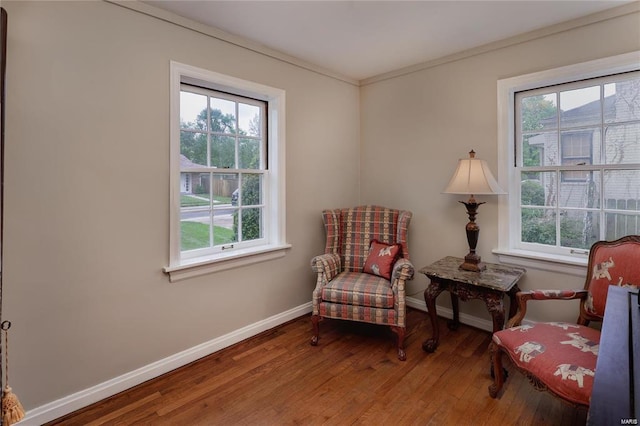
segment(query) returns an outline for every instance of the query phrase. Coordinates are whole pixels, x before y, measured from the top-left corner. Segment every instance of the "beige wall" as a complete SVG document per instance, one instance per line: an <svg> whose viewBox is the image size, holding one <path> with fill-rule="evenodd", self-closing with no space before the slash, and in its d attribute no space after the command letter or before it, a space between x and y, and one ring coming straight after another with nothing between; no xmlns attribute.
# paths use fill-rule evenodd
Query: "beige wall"
<svg viewBox="0 0 640 426"><path fill-rule="evenodd" d="M458 158L472 148L496 170L496 79L640 49L637 13L367 85L361 88L107 2L4 2L9 15L9 51L7 81L5 263L3 317L13 322L11 341L11 383L28 411L309 302L314 279L308 261L324 247L320 210L368 202L411 209L415 214L409 235L412 258L418 268L446 254L465 254L466 246L463 229L466 217L457 197L441 194ZM171 284L161 270L168 263L169 145L169 60L180 62L287 90L287 239L293 246L285 258ZM497 245L497 203L492 199L480 209L480 252L487 261L496 261L490 250ZM522 284L524 288L581 285L582 280L531 270ZM489 318L478 301L461 305L464 311ZM427 279L419 275L408 288L418 299Z"/></svg>
<svg viewBox="0 0 640 426"><path fill-rule="evenodd" d="M363 202L402 206L415 212L408 238L412 259L418 269L446 255L464 256L468 251L464 227L468 220L464 207L457 202L466 198L442 193L455 169L458 158L467 157L470 150L474 148L478 157L486 160L497 177L497 80L634 51L640 49L640 14L636 13L537 38L509 46L428 67L405 75L383 79L361 86L361 198ZM484 196L477 199L488 202L480 207L477 221L481 229L478 250L485 261L498 261L491 251L498 246L498 219L497 198ZM522 289L543 288L583 288L584 278L530 269L520 284ZM530 310L532 319L551 318L574 320L577 316L577 306L550 303L543 307L533 304ZM488 320L490 316L480 301L461 304L461 311ZM408 293L419 299L428 279L419 274L408 287ZM447 296L442 295L437 302L446 307L450 306Z"/></svg>
<svg viewBox="0 0 640 426"><path fill-rule="evenodd" d="M310 257L323 251L322 208L347 206L358 200L359 124L359 88L112 4L101 2L1 2L9 16L6 135L6 250L3 317L13 322L11 341L11 381L27 411L309 302L315 280L309 265ZM285 90L287 111L287 241L293 245L284 258L170 284L161 269L169 263L169 63L170 59Z"/></svg>

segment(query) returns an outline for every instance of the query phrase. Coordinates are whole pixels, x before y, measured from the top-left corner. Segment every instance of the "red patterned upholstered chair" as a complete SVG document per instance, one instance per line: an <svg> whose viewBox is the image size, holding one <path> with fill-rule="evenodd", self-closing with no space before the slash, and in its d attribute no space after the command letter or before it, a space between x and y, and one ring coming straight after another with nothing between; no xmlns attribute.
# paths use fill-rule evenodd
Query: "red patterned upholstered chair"
<svg viewBox="0 0 640 426"><path fill-rule="evenodd" d="M587 408L589 405L600 341L600 331L588 327L589 321L602 321L604 313L608 289L610 285L640 287L640 236L627 236L612 242L601 241L594 244L590 251L585 285L583 290L539 290L518 292L517 297L519 308L518 312L507 325L507 329L494 333L490 349L495 383L489 386L489 395L495 398L502 388L504 381L504 371L502 365L502 355L506 353L514 366L524 373L537 390L546 390L575 406ZM520 325L526 313L526 303L530 300L550 300L581 299L577 324L553 322Z"/></svg>
<svg viewBox="0 0 640 426"><path fill-rule="evenodd" d="M403 361L407 358L404 350L405 324L405 281L412 279L415 271L408 257L407 232L412 213L378 206L360 206L358 207L323 211L326 239L325 254L312 258L311 265L317 276L316 286L313 292L313 311L312 315L313 333L311 344L317 346L319 337L319 323L322 317L358 321L389 326L397 335L398 358Z"/></svg>

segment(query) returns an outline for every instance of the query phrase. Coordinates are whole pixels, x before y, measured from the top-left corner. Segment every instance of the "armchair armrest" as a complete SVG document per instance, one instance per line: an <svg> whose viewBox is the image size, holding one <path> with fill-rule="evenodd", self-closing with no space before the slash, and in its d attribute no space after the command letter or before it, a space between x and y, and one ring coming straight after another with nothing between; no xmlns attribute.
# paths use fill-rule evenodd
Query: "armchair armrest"
<svg viewBox="0 0 640 426"><path fill-rule="evenodd" d="M394 279L410 280L414 277L414 266L409 260L404 258L399 258L394 265L392 273L392 281L396 280Z"/></svg>
<svg viewBox="0 0 640 426"><path fill-rule="evenodd" d="M319 274L324 274L325 278L325 282L331 281L334 277L340 273L342 269L341 264L340 255L331 253L327 253L322 255L316 256L311 260L311 266L313 271Z"/></svg>
<svg viewBox="0 0 640 426"><path fill-rule="evenodd" d="M526 314L526 303L530 300L564 300L581 299L586 300L589 294L587 290L573 290L540 290L522 291L517 293L516 296L518 304L518 310L515 316L508 321L507 328L515 327L520 325Z"/></svg>

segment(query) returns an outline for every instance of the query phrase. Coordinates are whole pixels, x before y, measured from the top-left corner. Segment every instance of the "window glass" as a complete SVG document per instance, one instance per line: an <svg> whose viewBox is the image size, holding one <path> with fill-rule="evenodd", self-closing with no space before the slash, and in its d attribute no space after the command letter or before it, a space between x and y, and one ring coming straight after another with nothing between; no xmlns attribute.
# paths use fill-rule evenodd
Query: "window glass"
<svg viewBox="0 0 640 426"><path fill-rule="evenodd" d="M602 108L600 101L600 90L601 86L591 86L573 90L563 91L559 92L560 102L560 123L562 128L576 127L593 124L600 124L601 120Z"/></svg>
<svg viewBox="0 0 640 426"><path fill-rule="evenodd" d="M516 93L516 152L520 153L516 167L520 176L519 183L520 203L516 208L520 209L519 243L521 247L537 251L571 249L585 250L600 239L613 239L640 232L640 78L637 73L575 82Z"/></svg>
<svg viewBox="0 0 640 426"><path fill-rule="evenodd" d="M606 126L605 129L605 163L610 165L621 164L632 164L637 163L640 156L640 120L635 122Z"/></svg>
<svg viewBox="0 0 640 426"><path fill-rule="evenodd" d="M202 251L231 250L264 237L264 189L266 133L261 128L266 112L266 102L182 84L180 104L181 137L180 141L181 207L181 251L186 255L199 255Z"/></svg>
<svg viewBox="0 0 640 426"><path fill-rule="evenodd" d="M200 130L206 130L206 116L201 116L202 112L206 111L207 97L199 94L187 92L181 92L180 97L180 120L181 128L185 129Z"/></svg>

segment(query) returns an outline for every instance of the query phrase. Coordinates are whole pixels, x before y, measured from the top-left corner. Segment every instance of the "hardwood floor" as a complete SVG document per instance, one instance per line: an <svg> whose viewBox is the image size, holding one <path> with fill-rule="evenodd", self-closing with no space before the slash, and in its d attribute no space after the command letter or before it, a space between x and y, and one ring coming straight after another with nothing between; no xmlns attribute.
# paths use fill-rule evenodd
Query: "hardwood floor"
<svg viewBox="0 0 640 426"><path fill-rule="evenodd" d="M407 362L397 360L393 334L389 329L366 324L326 320L322 322L319 345L310 347L311 325L309 316L302 317L50 423L50 425L274 425L511 425L585 425L586 412L568 406L544 392L537 392L523 376L507 365L510 374L500 399L490 399L487 388L490 383L488 346L490 333L463 325L456 331L449 331L443 318L439 322L441 333L440 347L432 355L422 351L421 344L430 334L430 323L427 314L419 310L407 309Z"/></svg>

